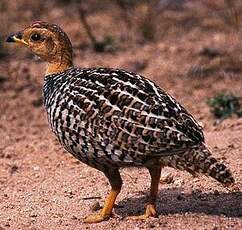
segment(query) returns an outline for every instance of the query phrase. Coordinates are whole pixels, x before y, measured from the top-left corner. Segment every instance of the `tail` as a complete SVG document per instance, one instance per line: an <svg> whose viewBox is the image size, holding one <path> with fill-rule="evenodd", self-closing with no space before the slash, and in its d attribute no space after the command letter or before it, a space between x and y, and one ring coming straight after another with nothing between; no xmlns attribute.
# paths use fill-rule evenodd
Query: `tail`
<svg viewBox="0 0 242 230"><path fill-rule="evenodd" d="M212 157L211 153L207 148L206 146L202 144L193 148L182 154L171 156L169 160L167 161L167 165L178 169L185 170L193 174L201 173L212 177L221 183L225 184L226 185L230 185L234 183L234 179L231 172L224 164L220 163L213 157Z"/></svg>

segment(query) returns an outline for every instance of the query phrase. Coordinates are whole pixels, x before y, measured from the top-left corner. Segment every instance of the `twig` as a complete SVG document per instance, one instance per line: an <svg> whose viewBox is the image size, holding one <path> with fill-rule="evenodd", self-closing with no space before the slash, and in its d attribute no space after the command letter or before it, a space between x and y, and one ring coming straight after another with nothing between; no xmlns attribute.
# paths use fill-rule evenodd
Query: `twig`
<svg viewBox="0 0 242 230"><path fill-rule="evenodd" d="M90 197L84 197L80 199L85 200L97 199L101 199L101 197L99 196L92 196Z"/></svg>
<svg viewBox="0 0 242 230"><path fill-rule="evenodd" d="M79 12L80 20L82 23L86 32L92 43L93 47L96 47L97 43L97 41L91 29L91 28L87 22L86 17L86 11L83 6L82 3L79 8Z"/></svg>

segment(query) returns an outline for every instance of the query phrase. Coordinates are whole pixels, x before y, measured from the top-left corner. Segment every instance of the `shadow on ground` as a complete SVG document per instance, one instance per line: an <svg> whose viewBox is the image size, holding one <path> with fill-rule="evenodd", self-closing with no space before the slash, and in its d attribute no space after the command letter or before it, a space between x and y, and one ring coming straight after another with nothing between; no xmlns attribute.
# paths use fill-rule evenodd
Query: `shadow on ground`
<svg viewBox="0 0 242 230"><path fill-rule="evenodd" d="M203 193L199 191L195 191L190 194L182 193L180 188L175 189L167 189L160 191L157 203L157 207L158 215L180 214L191 213L203 213L209 215L214 215L232 217L237 217L242 218L242 192L235 192L227 193L219 192ZM117 214L123 217L142 214L145 210L146 196L137 197L129 198L123 200L119 202L118 206L115 210L116 214Z"/></svg>

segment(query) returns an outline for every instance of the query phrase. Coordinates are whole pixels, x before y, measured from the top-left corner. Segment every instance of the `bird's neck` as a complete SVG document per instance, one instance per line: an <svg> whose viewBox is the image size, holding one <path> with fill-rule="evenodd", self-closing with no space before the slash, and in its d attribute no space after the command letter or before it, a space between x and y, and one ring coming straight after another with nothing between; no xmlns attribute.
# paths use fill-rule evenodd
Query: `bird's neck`
<svg viewBox="0 0 242 230"><path fill-rule="evenodd" d="M56 73L60 73L72 67L73 67L73 62L70 60L63 60L59 62L51 62L47 63L47 65L45 75L56 74Z"/></svg>

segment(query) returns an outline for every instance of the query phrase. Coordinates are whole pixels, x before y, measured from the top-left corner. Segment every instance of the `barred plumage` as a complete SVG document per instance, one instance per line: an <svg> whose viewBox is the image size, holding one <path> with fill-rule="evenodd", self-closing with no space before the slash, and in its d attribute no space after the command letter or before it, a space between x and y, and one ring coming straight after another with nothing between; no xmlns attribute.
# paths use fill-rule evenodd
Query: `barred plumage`
<svg viewBox="0 0 242 230"><path fill-rule="evenodd" d="M202 173L211 176L220 182L226 184L230 184L234 182L231 172L222 164L218 163L204 144L204 136L201 128L192 116L171 96L150 80L140 75L120 69L100 68L73 68L72 63L72 55L71 44L65 33L57 26L41 22L37 22L24 30L23 35L19 34L17 40L12 36L8 41L12 40L26 44L36 53L48 62L48 66L43 91L45 106L52 129L65 149L83 162L104 172L111 184L112 190L101 212L86 219L87 222L98 222L108 218L111 214L115 199L121 189L122 181L118 171L120 167L135 166L143 166L148 168L152 179L150 196L145 215L146 217L155 215L155 201L159 182L161 167L168 166L187 171L193 174ZM42 40L38 42L30 40L33 33L38 33ZM52 50L46 49L51 46L55 46ZM56 42L49 44L51 39ZM39 47L44 47L42 51Z"/></svg>
<svg viewBox="0 0 242 230"><path fill-rule="evenodd" d="M204 136L201 128L190 114L178 103L172 97L149 80L137 74L118 69L98 68L79 68L71 68L60 74L47 75L45 78L44 92L45 104L51 126L60 141L69 152L82 161L98 169L103 170L111 166L115 167L132 166L145 166L154 161L159 161L165 165L186 170L192 173L200 172L209 173L199 169L199 164L203 165L204 161L208 161L210 154L203 154L202 150L197 152L198 156L191 157L187 157L192 150L197 149L205 149L204 144ZM223 183L222 177L216 174L210 174L218 180ZM200 159L198 153L202 153ZM226 176L224 182L228 182ZM197 157L196 161L193 160Z"/></svg>

